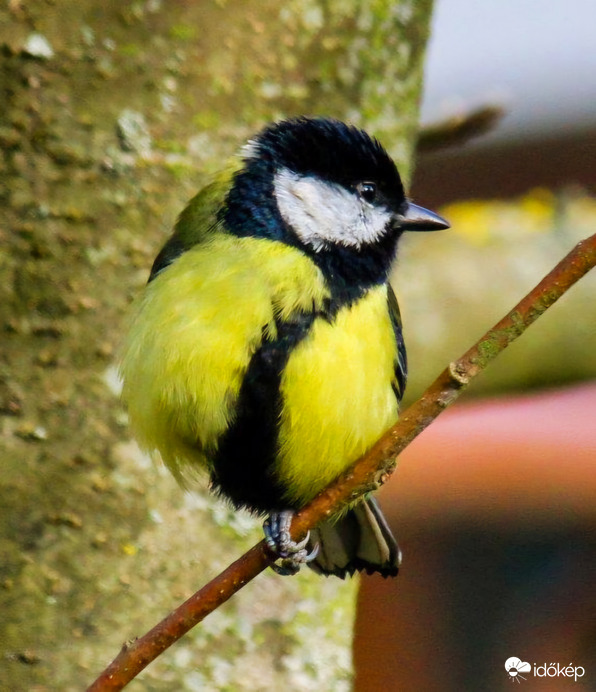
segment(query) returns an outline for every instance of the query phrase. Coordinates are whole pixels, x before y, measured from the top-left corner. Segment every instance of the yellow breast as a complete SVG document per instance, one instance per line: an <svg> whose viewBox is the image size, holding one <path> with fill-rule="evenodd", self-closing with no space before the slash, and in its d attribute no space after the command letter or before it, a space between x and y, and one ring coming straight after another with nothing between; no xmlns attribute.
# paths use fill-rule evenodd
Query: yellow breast
<svg viewBox="0 0 596 692"><path fill-rule="evenodd" d="M290 357L282 377L283 410L280 425L280 450L276 474L288 492L288 498L301 504L309 500L369 448L397 419L398 405L392 388L396 343L387 308L387 287L381 286L371 290L352 306L340 309L333 323L317 318L308 337L295 348Z"/></svg>
<svg viewBox="0 0 596 692"><path fill-rule="evenodd" d="M132 428L141 445L148 451L156 450L182 483L188 468L208 465L218 439L230 424L246 368L264 336L276 337L275 319L285 319L295 311L308 311L322 304L328 292L320 272L304 254L280 243L218 234L209 241L186 252L150 283L138 305L122 358L123 397L127 404Z"/></svg>

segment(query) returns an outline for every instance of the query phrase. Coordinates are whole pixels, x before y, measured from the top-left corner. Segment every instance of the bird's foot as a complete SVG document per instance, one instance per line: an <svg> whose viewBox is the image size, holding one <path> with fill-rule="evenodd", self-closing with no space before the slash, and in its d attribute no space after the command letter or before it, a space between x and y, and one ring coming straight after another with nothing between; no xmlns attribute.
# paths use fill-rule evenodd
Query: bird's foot
<svg viewBox="0 0 596 692"><path fill-rule="evenodd" d="M319 548L317 543L309 554L306 548L309 540L310 531L302 541L296 542L291 539L290 532L291 523L294 515L293 510L284 510L279 512L272 512L263 525L267 547L282 560L280 564L271 563L271 568L277 573L284 576L297 574L301 567L316 558Z"/></svg>

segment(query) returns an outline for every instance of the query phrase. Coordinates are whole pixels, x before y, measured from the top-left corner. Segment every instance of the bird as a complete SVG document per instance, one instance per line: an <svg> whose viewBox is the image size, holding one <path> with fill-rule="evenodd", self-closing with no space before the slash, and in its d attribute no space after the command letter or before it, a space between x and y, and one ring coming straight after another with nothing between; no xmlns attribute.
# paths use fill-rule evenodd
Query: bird
<svg viewBox="0 0 596 692"><path fill-rule="evenodd" d="M407 199L396 164L378 140L356 126L332 118L300 116L268 124L241 148L238 156L193 197L176 221L173 232L155 259L147 284L137 299L123 348L120 371L131 427L144 451L157 452L184 488L206 471L211 489L236 507L263 517L266 543L280 563L271 565L280 574L296 574L304 563L320 574L345 577L361 571L395 577L402 555L375 498L368 494L317 526L299 543L290 538L291 517L370 448L396 420L407 377L407 359L398 304L388 276L403 232L448 229L447 220Z"/></svg>

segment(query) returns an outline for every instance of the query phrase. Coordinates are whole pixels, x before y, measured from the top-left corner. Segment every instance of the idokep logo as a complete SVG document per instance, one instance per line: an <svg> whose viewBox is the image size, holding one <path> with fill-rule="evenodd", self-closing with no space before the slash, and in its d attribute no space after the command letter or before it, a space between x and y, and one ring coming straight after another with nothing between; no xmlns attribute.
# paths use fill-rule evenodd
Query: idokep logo
<svg viewBox="0 0 596 692"><path fill-rule="evenodd" d="M524 680L528 679L521 674L531 672L531 667L530 663L521 661L518 657L509 657L505 663L505 668L511 680L520 684L520 679Z"/></svg>
<svg viewBox="0 0 596 692"><path fill-rule="evenodd" d="M509 657L505 663L505 669L511 681L521 684L521 680L527 680L527 674L533 674L534 677L545 678L564 677L576 681L585 675L585 669L581 666L575 666L571 663L566 666L562 666L558 663L545 663L541 665L534 664L533 666L528 662L523 661L517 657Z"/></svg>

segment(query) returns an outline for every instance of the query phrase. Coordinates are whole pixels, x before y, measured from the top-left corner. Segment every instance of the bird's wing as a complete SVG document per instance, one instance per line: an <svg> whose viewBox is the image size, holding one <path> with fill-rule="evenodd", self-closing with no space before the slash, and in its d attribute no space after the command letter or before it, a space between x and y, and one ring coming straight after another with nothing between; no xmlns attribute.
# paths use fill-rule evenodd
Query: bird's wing
<svg viewBox="0 0 596 692"><path fill-rule="evenodd" d="M398 401L401 401L405 390L407 378L407 355L403 336L401 316L396 296L391 286L389 284L387 294L389 315L393 329L397 347L394 368L395 379L393 385L394 390Z"/></svg>
<svg viewBox="0 0 596 692"><path fill-rule="evenodd" d="M231 162L208 184L199 191L190 201L178 218L172 235L165 244L154 261L149 279L150 282L163 270L189 249L204 242L223 229L218 213L223 204L226 194L230 187L232 178L238 165Z"/></svg>

